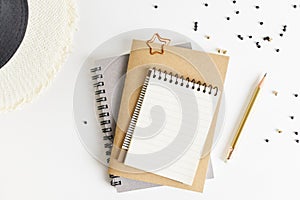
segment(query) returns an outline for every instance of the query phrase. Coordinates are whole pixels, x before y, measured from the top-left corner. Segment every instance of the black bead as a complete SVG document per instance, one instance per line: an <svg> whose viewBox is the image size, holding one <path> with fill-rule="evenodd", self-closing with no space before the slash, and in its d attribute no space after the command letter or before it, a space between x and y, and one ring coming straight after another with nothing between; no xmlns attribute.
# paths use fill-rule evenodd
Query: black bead
<svg viewBox="0 0 300 200"><path fill-rule="evenodd" d="M234 0L233 2L235 5L236 1Z"/></svg>
<svg viewBox="0 0 300 200"><path fill-rule="evenodd" d="M299 143L299 139L296 139L295 142L298 143Z"/></svg>
<svg viewBox="0 0 300 200"><path fill-rule="evenodd" d="M226 18L229 22L230 18L230 17L226 17Z"/></svg>
<svg viewBox="0 0 300 200"><path fill-rule="evenodd" d="M281 49L276 49L276 52L279 52L280 50Z"/></svg>
<svg viewBox="0 0 300 200"><path fill-rule="evenodd" d="M296 135L298 135L298 132L296 131L293 133Z"/></svg>
<svg viewBox="0 0 300 200"><path fill-rule="evenodd" d="M252 36L251 35L248 36L251 40Z"/></svg>
<svg viewBox="0 0 300 200"><path fill-rule="evenodd" d="M295 97L298 97L298 94L294 94Z"/></svg>
<svg viewBox="0 0 300 200"><path fill-rule="evenodd" d="M286 32L287 25L283 25L283 31Z"/></svg>
<svg viewBox="0 0 300 200"><path fill-rule="evenodd" d="M259 6L255 6L256 10L257 9L261 8Z"/></svg>
<svg viewBox="0 0 300 200"><path fill-rule="evenodd" d="M208 5L208 3L203 4L207 7Z"/></svg>
<svg viewBox="0 0 300 200"><path fill-rule="evenodd" d="M283 33L278 34L282 37L283 37Z"/></svg>
<svg viewBox="0 0 300 200"><path fill-rule="evenodd" d="M194 31L197 31L198 26L198 22L194 22Z"/></svg>
<svg viewBox="0 0 300 200"><path fill-rule="evenodd" d="M260 25L263 25L263 22L259 22Z"/></svg>
<svg viewBox="0 0 300 200"><path fill-rule="evenodd" d="M234 12L237 14L239 14L239 11Z"/></svg>
<svg viewBox="0 0 300 200"><path fill-rule="evenodd" d="M154 5L154 8L157 9L158 7L158 5Z"/></svg>
<svg viewBox="0 0 300 200"><path fill-rule="evenodd" d="M266 141L268 144L269 140L270 139L265 139L265 143Z"/></svg>

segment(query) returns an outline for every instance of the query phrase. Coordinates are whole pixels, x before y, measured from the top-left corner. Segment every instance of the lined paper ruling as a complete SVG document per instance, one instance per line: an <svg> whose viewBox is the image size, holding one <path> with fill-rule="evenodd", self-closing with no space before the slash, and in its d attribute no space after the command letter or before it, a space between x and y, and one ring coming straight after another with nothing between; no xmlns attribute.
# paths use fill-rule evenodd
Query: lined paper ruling
<svg viewBox="0 0 300 200"><path fill-rule="evenodd" d="M128 151L123 164L149 172L190 185L192 185L198 166L199 161L203 152L202 151L220 95L218 88L208 84L186 79L173 74L154 69L150 69L146 78L130 123L122 148Z"/></svg>

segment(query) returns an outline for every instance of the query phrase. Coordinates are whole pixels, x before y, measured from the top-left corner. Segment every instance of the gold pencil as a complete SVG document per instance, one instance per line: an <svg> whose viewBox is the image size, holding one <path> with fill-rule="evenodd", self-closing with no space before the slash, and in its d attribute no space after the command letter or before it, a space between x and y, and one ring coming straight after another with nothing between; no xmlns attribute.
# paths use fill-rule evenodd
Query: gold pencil
<svg viewBox="0 0 300 200"><path fill-rule="evenodd" d="M244 126L251 110L261 88L263 84L265 78L267 74L268 73L266 73L261 80L256 88L248 105L240 123L236 133L232 141L227 154L226 160L228 160L230 159L233 152L235 148L237 142Z"/></svg>

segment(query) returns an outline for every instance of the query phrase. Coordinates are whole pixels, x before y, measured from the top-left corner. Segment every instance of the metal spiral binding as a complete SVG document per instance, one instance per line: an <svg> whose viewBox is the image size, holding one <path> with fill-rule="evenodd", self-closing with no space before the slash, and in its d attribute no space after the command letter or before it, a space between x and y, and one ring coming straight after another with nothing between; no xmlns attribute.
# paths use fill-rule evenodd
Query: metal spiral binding
<svg viewBox="0 0 300 200"><path fill-rule="evenodd" d="M178 77L180 76L177 74L173 75L173 73L172 72L168 73L167 71L162 72L161 69L152 68L153 74L152 78L158 78L158 80L167 81L169 81L169 83L172 83L174 78L175 78L175 80L174 84L182 86L184 86L184 81L186 81L185 87L187 88L196 89L197 91L201 91L204 93L208 92L208 94L212 94L214 90L214 96L217 96L219 90L217 86L213 86L210 84L208 85L204 82L203 84L201 81L197 81L196 83L195 79L190 80L190 78L189 77L185 78L182 76ZM169 75L170 76L168 80L167 75ZM189 86L192 85L191 87ZM194 86L197 85L196 87Z"/></svg>
<svg viewBox="0 0 300 200"><path fill-rule="evenodd" d="M95 81L93 85L95 89L95 93L98 113L99 122L102 128L102 132L104 133L103 140L107 142L103 145L106 150L105 154L106 154L107 158L106 162L109 163L110 159L111 152L112 150L114 137L112 134L111 120L107 118L110 116L110 115L107 109L109 108L108 104L107 103L107 97L104 96L106 92L104 88L102 87L104 86L103 75L101 72L101 66L90 69L92 74L92 80ZM121 180L119 176L110 175L111 180L111 184L112 186L121 185Z"/></svg>
<svg viewBox="0 0 300 200"><path fill-rule="evenodd" d="M115 176L110 174L109 176L111 179L111 185L114 186L121 185L121 183L122 185L121 180L119 176Z"/></svg>
<svg viewBox="0 0 300 200"><path fill-rule="evenodd" d="M122 149L128 150L129 148L130 143L132 138L132 135L136 125L138 117L142 104L146 91L148 85L151 72L150 70L145 80L138 100L136 106L131 120L125 137L123 142Z"/></svg>
<svg viewBox="0 0 300 200"><path fill-rule="evenodd" d="M101 72L101 65L97 67L93 68L90 70L93 75L92 76L92 80L96 81L93 85L95 89L95 93L97 105L97 109L99 112L99 122L102 127L102 132L105 133L103 140L108 141L105 145L106 150L107 148L106 155L110 156L111 152L111 148L113 140L112 129L110 125L111 125L111 121L106 118L110 116L108 111L106 110L108 109L107 98L104 96L106 92L104 88L102 87L104 86L103 75ZM107 162L109 162L109 159L107 159Z"/></svg>

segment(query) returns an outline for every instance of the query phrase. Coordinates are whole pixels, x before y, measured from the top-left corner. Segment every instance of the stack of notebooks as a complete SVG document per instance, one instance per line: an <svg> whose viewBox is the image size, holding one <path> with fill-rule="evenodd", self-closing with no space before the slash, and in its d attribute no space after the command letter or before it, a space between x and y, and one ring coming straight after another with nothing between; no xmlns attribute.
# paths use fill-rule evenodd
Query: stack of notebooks
<svg viewBox="0 0 300 200"><path fill-rule="evenodd" d="M95 90L97 113L102 130L106 148L107 162L109 166L108 173L111 178L111 184L117 187L118 192L164 185L195 191L202 192L206 178L212 178L213 174L210 162L210 152L214 135L229 58L225 56L213 54L192 50L189 43L176 46L168 46L152 43L151 48L159 50L163 49L163 54L151 54L145 41L133 40L130 54L101 60L91 70Z"/></svg>

